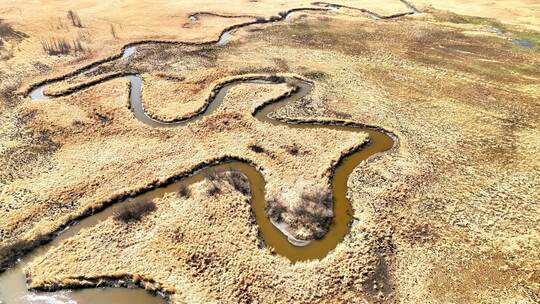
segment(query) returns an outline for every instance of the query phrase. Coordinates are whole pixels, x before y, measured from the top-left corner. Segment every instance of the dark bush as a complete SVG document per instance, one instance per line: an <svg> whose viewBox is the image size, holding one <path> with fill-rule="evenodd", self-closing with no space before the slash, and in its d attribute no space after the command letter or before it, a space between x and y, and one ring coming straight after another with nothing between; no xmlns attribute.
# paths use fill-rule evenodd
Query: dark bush
<svg viewBox="0 0 540 304"><path fill-rule="evenodd" d="M179 186L178 194L180 197L189 198L191 195L191 191L188 185L187 185L183 183Z"/></svg>
<svg viewBox="0 0 540 304"><path fill-rule="evenodd" d="M332 207L332 193L329 191L314 191L316 192L306 193L302 194L301 198L305 201L313 202L317 204L318 205L322 205L328 208Z"/></svg>
<svg viewBox="0 0 540 304"><path fill-rule="evenodd" d="M234 187L234 189L247 196L251 194L250 190L250 186L248 178L241 171L235 170L230 170L226 175L226 180L230 185Z"/></svg>
<svg viewBox="0 0 540 304"><path fill-rule="evenodd" d="M113 214L113 218L118 221L124 222L125 223L138 221L147 214L155 210L156 208L154 201L137 201L135 202L128 202L123 205Z"/></svg>
<svg viewBox="0 0 540 304"><path fill-rule="evenodd" d="M216 196L216 195L221 193L222 191L220 187L214 182L211 182L211 184L209 188L207 190L207 195L210 196Z"/></svg>
<svg viewBox="0 0 540 304"><path fill-rule="evenodd" d="M73 26L82 28L83 26L80 18L77 13L71 10L69 10L67 16L69 17L67 18L71 20Z"/></svg>
<svg viewBox="0 0 540 304"><path fill-rule="evenodd" d="M271 199L267 201L266 210L267 213L269 217L273 220L277 222L281 222L283 221L282 214L287 211L286 210L286 209L282 202L276 199Z"/></svg>
<svg viewBox="0 0 540 304"><path fill-rule="evenodd" d="M287 152L291 155L296 156L300 153L300 151L299 147L295 144L291 145L288 145L284 147Z"/></svg>
<svg viewBox="0 0 540 304"><path fill-rule="evenodd" d="M250 145L248 148L254 152L257 153L261 153L265 152L265 149L263 147L256 145Z"/></svg>
<svg viewBox="0 0 540 304"><path fill-rule="evenodd" d="M210 181L215 181L219 178L218 174L214 171L210 172L205 174L205 178Z"/></svg>
<svg viewBox="0 0 540 304"><path fill-rule="evenodd" d="M96 117L100 120L101 124L105 125L109 123L111 119L107 116L100 113L95 113Z"/></svg>
<svg viewBox="0 0 540 304"><path fill-rule="evenodd" d="M47 41L41 41L42 49L49 55L67 55L72 51L77 52L81 52L85 51L79 38L75 39L70 43L64 38L52 38Z"/></svg>

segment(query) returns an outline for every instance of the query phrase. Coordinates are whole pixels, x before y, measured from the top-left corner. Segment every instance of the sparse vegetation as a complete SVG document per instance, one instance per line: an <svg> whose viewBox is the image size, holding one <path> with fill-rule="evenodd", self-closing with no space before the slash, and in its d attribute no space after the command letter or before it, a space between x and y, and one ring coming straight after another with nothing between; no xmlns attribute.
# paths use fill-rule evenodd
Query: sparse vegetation
<svg viewBox="0 0 540 304"><path fill-rule="evenodd" d="M209 187L208 188L206 192L208 196L213 197L211 196L216 196L216 195L221 193L222 191L222 190L216 182L211 182Z"/></svg>
<svg viewBox="0 0 540 304"><path fill-rule="evenodd" d="M313 191L315 192L303 193L301 197L304 202L311 202L316 204L320 206L323 206L328 208L332 207L332 195L331 191Z"/></svg>
<svg viewBox="0 0 540 304"><path fill-rule="evenodd" d="M248 147L248 148L254 152L257 153L264 153L265 151L266 150L262 147L258 145L254 144L253 144Z"/></svg>
<svg viewBox="0 0 540 304"><path fill-rule="evenodd" d="M300 151L300 149L297 144L292 144L294 145L288 145L284 147L287 152L291 155L295 156L299 155Z"/></svg>
<svg viewBox="0 0 540 304"><path fill-rule="evenodd" d="M110 24L110 28L111 34L114 39L118 39L118 36L117 36L115 28L113 24Z"/></svg>
<svg viewBox="0 0 540 304"><path fill-rule="evenodd" d="M152 201L137 201L135 202L127 202L119 208L119 210L115 212L113 216L115 220L125 223L133 222L138 221L144 217L147 214L155 210L157 205Z"/></svg>
<svg viewBox="0 0 540 304"><path fill-rule="evenodd" d="M77 13L71 10L69 10L67 16L68 18L71 22L73 26L81 28L83 27L82 21L81 20Z"/></svg>
<svg viewBox="0 0 540 304"><path fill-rule="evenodd" d="M191 190L188 185L187 185L183 183L181 184L180 185L178 191L178 195L181 197L185 198L189 198L191 195Z"/></svg>
<svg viewBox="0 0 540 304"><path fill-rule="evenodd" d="M248 178L241 171L235 170L231 170L226 173L225 176L226 181L236 190L243 194L247 196L251 194L250 189L250 184Z"/></svg>
<svg viewBox="0 0 540 304"><path fill-rule="evenodd" d="M73 39L70 43L66 38L52 38L48 40L41 41L42 49L49 55L66 55L72 52L76 52L77 53L85 51L81 42L80 38Z"/></svg>

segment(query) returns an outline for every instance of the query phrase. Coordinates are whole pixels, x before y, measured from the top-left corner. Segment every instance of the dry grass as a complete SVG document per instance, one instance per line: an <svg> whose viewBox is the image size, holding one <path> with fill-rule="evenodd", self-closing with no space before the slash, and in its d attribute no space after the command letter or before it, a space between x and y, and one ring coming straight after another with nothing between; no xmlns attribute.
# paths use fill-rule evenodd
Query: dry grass
<svg viewBox="0 0 540 304"><path fill-rule="evenodd" d="M137 201L133 202L129 202L125 203L115 212L113 216L114 220L119 221L124 223L135 222L140 220L146 215L156 210L156 204L152 201Z"/></svg>
<svg viewBox="0 0 540 304"><path fill-rule="evenodd" d="M267 151L262 147L259 145L253 144L249 146L249 149L256 153L263 153Z"/></svg>
<svg viewBox="0 0 540 304"><path fill-rule="evenodd" d="M75 12L71 10L69 10L67 14L68 19L69 19L74 27L77 27L82 28L83 26L82 22L78 14Z"/></svg>
<svg viewBox="0 0 540 304"><path fill-rule="evenodd" d="M178 195L181 197L185 198L189 198L191 195L191 190L188 185L187 185L183 183L179 186Z"/></svg>
<svg viewBox="0 0 540 304"><path fill-rule="evenodd" d="M49 40L45 40L41 42L42 47L43 51L49 55L57 56L60 55L67 55L73 53L81 53L85 51L80 38L73 39L71 42L64 38L50 38Z"/></svg>
<svg viewBox="0 0 540 304"><path fill-rule="evenodd" d="M539 242L535 208L538 143L538 80L534 73L523 73L520 67L538 65L535 50L521 50L502 38L461 31L462 24L440 24L428 14L387 22L375 22L358 17L327 14L327 20L308 15L305 28L297 28L291 23L261 27L257 34L238 30L236 42L214 50L215 56L198 57L197 49L141 47L133 60L106 65L103 70L121 72L134 68L149 76L157 73L186 76L186 81L207 79L196 84L209 90L213 83L246 71L266 72L280 70L272 58L286 58L291 74L324 69L326 76L316 82L311 97L274 113L279 118L329 118L328 110L346 112L350 120L391 129L399 139L399 147L390 153L362 164L350 175L347 193L359 222L343 242L324 261L291 266L285 259L258 248L258 229L253 223L250 209L238 193L226 191L208 208L207 182L188 199L169 196L171 207L156 210L157 223L133 222L138 229L120 229L113 221L106 221L67 242L27 269L34 286L53 284L60 278L115 272L143 273L159 282L161 288L176 287L174 303L196 298L202 302L234 302L241 296L257 302L342 302L365 301L361 288L369 271L378 269L371 257L383 238L396 249L386 260L396 302L429 303L535 302L536 282L534 272ZM233 90L222 107L239 115L234 119L218 111L214 117L193 123L189 128L150 128L135 120L126 105L127 96L125 79L118 79L45 104L20 98L1 111L2 152L0 158L2 173L1 243L13 243L22 236L34 237L61 227L66 218L92 207L123 188L127 193L224 154L248 157L263 168L268 196L282 196L272 212L286 221L298 211L309 223L329 217L310 207L329 205L324 195L304 195L304 208L293 205L305 190L328 183L328 169L341 153L362 140L361 136L336 132L260 126L250 115L252 108L275 95L253 87ZM178 23L178 14L166 12L176 20L170 24L152 9L146 31L137 30L136 24L112 43L108 20L101 25L103 36L95 35L94 44L103 46L102 58L119 50L119 45L148 33L148 29L163 28L163 37L177 37L168 28ZM8 84L16 89L42 75L73 70L69 63L43 60L42 69L5 70L0 86L6 93ZM27 157L13 161L13 153L32 154L28 132L49 129L51 138L63 148L35 154L30 166ZM158 108L176 97L173 84L168 91L156 89L144 99ZM196 268L185 264L195 252L200 258L211 257L208 267ZM182 37L200 38L211 35L203 27L182 31ZM310 151L306 157L291 154L282 147L298 142L300 151ZM96 112L114 115L114 120L105 127L93 116ZM262 153L254 153L248 146L253 143L276 154L275 160ZM14 59L20 63L48 57L38 51L35 58L19 57L16 51ZM29 24L19 30L44 38ZM21 124L11 117L23 117L33 110L36 114ZM205 99L187 92L180 100ZM310 235L310 226L298 223L300 232ZM155 81L149 77L145 79L145 95ZM84 122L84 129L71 127L74 121ZM135 251L124 250L134 243L141 244ZM95 26L85 19L86 27ZM314 39L305 45L305 37ZM163 49L168 56L158 56Z"/></svg>
<svg viewBox="0 0 540 304"><path fill-rule="evenodd" d="M224 177L227 182L236 190L243 194L243 195L248 196L251 194L250 189L250 184L248 179L245 174L244 174L240 171L236 170L233 170L226 172Z"/></svg>
<svg viewBox="0 0 540 304"><path fill-rule="evenodd" d="M211 181L213 182L210 182L208 187L206 191L207 196L212 197L222 193L222 190L220 186L215 181Z"/></svg>

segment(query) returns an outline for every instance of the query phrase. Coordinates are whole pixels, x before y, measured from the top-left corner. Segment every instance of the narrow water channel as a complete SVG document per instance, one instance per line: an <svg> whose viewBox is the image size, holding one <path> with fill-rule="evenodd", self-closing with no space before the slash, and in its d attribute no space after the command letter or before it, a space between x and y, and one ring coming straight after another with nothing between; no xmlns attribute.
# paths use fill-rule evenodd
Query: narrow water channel
<svg viewBox="0 0 540 304"><path fill-rule="evenodd" d="M347 197L347 183L350 173L364 160L376 154L386 152L394 146L394 140L384 132L371 128L334 124L300 123L290 123L270 118L269 114L288 103L294 103L311 92L313 84L298 79L286 78L276 78L270 81L266 78L234 81L223 86L218 92L215 97L201 113L186 120L164 123L152 118L144 111L141 88L142 80L140 76L129 76L131 85L130 100L130 107L140 121L152 126L178 126L195 121L211 114L223 101L229 90L234 86L245 83L253 83L263 85L272 85L278 83L288 83L298 88L292 95L277 102L267 105L253 115L259 120L274 125L285 125L291 128L323 128L358 133L361 139L364 133L368 133L370 141L368 145L344 158L336 170L331 182L334 201L334 217L329 231L322 239L314 240L303 246L295 246L271 221L265 212L266 202L264 191L265 185L264 179L258 171L250 165L236 161L227 163L226 168L242 171L249 178L252 191L251 203L261 235L266 245L274 250L278 254L286 257L293 262L322 258L339 244L348 232L353 218L353 212Z"/></svg>
<svg viewBox="0 0 540 304"><path fill-rule="evenodd" d="M223 86L206 108L199 113L187 119L175 122L162 122L149 116L144 110L142 95L142 78L138 75L126 76L130 83L129 105L136 118L153 127L177 127L211 115L223 101L230 89L238 84L253 83L264 85L272 85L278 83L288 83L297 87L295 93L288 97L264 107L253 115L260 121L274 125L285 125L291 128L324 128L359 133L368 132L370 140L369 145L343 159L337 168L331 181L334 203L334 217L329 231L322 239L314 240L303 246L294 246L288 239L272 222L266 214L265 181L260 172L250 165L239 161L233 161L205 168L192 176L169 185L152 190L127 201L147 201L161 197L170 192L177 192L181 184L190 185L200 181L210 172L222 172L230 170L239 170L247 176L251 187L251 203L261 235L266 245L276 253L286 257L293 262L323 258L340 243L350 229L353 211L347 197L347 183L349 175L360 162L378 153L385 152L393 147L395 141L383 132L370 128L340 125L330 125L311 123L290 123L269 118L269 114L288 103L292 103L309 94L313 84L297 79L275 77L272 81L267 78L234 81ZM4 274L0 275L0 294L13 294L10 290L17 290L26 301L20 302L12 300L8 303L28 303L29 298L50 297L68 297L80 303L86 303L84 299L93 299L97 294L114 300L114 303L160 303L160 299L149 295L142 290L129 290L113 288L100 289L88 289L68 292L40 293L25 293L26 287L23 269L31 259L42 254L65 239L75 234L81 229L91 227L112 215L115 209L122 204L130 202L123 202L81 221L73 226L50 243L35 250L15 267ZM121 296L117 301L115 294ZM139 299L135 302L132 297Z"/></svg>
<svg viewBox="0 0 540 304"><path fill-rule="evenodd" d="M164 187L157 188L108 208L73 225L59 235L51 242L34 250L13 267L0 275L0 304L45 303L150 303L164 303L164 298L153 296L141 289L111 288L97 288L51 292L27 291L24 269L33 259L44 254L51 248L85 228L91 227L108 218L123 204L140 200L149 201L171 192L177 192L182 185L190 185L200 181L209 173L214 172L218 173L233 170L239 170L247 176L250 183L252 208L264 243L276 253L287 258L292 262L323 258L342 241L349 231L353 218L353 210L347 198L347 183L350 173L363 161L377 154L386 152L394 146L394 140L387 134L374 128L357 125L333 124L326 124L310 122L291 123L272 119L267 115L288 103L292 103L309 94L313 88L311 83L293 78L275 78L271 80L263 76L259 79L239 80L224 85L204 110L190 117L174 122L165 122L152 118L145 112L142 97L142 78L138 75L129 75L130 86L129 105L135 117L151 127L177 127L194 121L211 114L221 104L231 87L244 83L254 83L268 85L285 82L297 87L295 93L288 97L264 107L253 115L260 121L274 125L285 125L291 128L324 128L359 133L359 138L363 138L363 133L368 133L370 140L368 145L344 158L336 169L331 181L334 206L334 218L328 232L322 239L314 240L303 246L296 246L291 243L286 235L275 226L266 214L265 181L260 172L249 164L238 161L232 161L204 168L193 175ZM35 100L44 100L51 99L43 92L49 84L41 84L29 92L29 97ZM222 45L229 40L232 29L221 33L215 44ZM125 48L119 59L126 59L136 51L136 45ZM84 75L97 67L92 67L85 71L81 71L79 75ZM285 19L296 10L292 10L282 16L281 20ZM338 8L330 7L333 11Z"/></svg>

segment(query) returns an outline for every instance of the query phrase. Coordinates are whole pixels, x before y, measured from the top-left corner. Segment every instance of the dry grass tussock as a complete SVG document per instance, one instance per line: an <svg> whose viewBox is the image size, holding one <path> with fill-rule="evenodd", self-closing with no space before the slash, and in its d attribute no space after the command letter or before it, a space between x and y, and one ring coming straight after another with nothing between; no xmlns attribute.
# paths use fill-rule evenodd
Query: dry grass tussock
<svg viewBox="0 0 540 304"><path fill-rule="evenodd" d="M271 219L278 223L285 223L294 230L301 228L306 228L314 232L314 238L322 238L328 230L333 218L332 205L333 200L331 191L319 190L316 191L308 192L301 195L300 201L291 208L287 208L283 201L274 198L268 201L266 208L266 212Z"/></svg>
<svg viewBox="0 0 540 304"><path fill-rule="evenodd" d="M80 18L77 13L71 10L69 10L67 14L68 19L70 20L73 26L81 28L84 27Z"/></svg>
<svg viewBox="0 0 540 304"><path fill-rule="evenodd" d="M249 181L245 174L238 170L232 170L225 173L224 173L223 177L233 188L241 193L246 196L248 196L251 194Z"/></svg>
<svg viewBox="0 0 540 304"><path fill-rule="evenodd" d="M208 196L214 196L218 194L222 193L222 182L228 183L232 188L246 196L251 196L250 184L248 179L245 174L238 170L230 170L228 171L219 173L213 172L206 174L205 177L209 182L209 186L206 192Z"/></svg>
<svg viewBox="0 0 540 304"><path fill-rule="evenodd" d="M70 41L65 38L54 38L54 37L47 40L42 40L41 43L43 51L49 55L57 56L60 55L67 55L73 52L76 53L80 53L85 51L80 38L76 38Z"/></svg>
<svg viewBox="0 0 540 304"><path fill-rule="evenodd" d="M137 201L132 203L126 203L122 206L114 214L114 219L123 223L134 222L138 221L148 214L155 210L156 210L156 204L152 201Z"/></svg>
<svg viewBox="0 0 540 304"><path fill-rule="evenodd" d="M187 198L191 197L191 190L188 185L184 184L179 185L178 194L180 197Z"/></svg>

